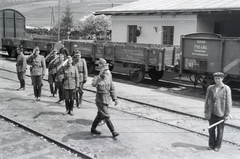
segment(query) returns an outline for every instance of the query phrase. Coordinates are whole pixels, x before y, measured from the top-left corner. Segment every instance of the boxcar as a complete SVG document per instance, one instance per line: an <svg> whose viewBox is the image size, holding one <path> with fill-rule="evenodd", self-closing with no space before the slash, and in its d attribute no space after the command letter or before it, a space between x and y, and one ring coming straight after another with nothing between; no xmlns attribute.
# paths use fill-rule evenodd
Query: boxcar
<svg viewBox="0 0 240 159"><path fill-rule="evenodd" d="M240 88L240 39L231 37L222 37L221 35L208 33L197 33L185 35L181 37L181 41L180 50L181 48L180 76L184 73L190 74L190 78L196 85L200 81L202 85L205 90L210 84L214 83L212 74L215 72L223 72L225 75L224 82L232 88Z"/></svg>

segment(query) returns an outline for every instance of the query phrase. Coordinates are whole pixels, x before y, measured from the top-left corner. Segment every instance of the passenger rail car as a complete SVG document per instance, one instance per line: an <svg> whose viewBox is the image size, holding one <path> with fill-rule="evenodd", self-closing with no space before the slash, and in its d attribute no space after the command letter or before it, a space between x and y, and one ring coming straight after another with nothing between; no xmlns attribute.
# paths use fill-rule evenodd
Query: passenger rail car
<svg viewBox="0 0 240 159"><path fill-rule="evenodd" d="M79 50L82 54L82 57L86 59L88 66L89 73L91 73L95 70L95 66L96 62L99 58L104 58L109 64L111 70L113 69L115 64L119 63L125 68L129 68L129 74L131 80L137 83L142 81L145 77L145 73L148 73L150 78L155 81L161 79L168 65L174 65L175 61L175 47L170 47L158 45L143 44L125 43L105 42L86 40L64 40L65 46L72 52L71 48L76 44Z"/></svg>
<svg viewBox="0 0 240 159"><path fill-rule="evenodd" d="M240 88L240 38L224 37L220 36L222 35L207 33L197 33L185 35L181 37L180 54L181 54L180 59L180 76L184 73L190 74L190 79L194 82L195 86L200 81L205 90L210 84L214 83L213 76L213 72L223 72L226 76L224 79L224 83L228 84L232 88Z"/></svg>

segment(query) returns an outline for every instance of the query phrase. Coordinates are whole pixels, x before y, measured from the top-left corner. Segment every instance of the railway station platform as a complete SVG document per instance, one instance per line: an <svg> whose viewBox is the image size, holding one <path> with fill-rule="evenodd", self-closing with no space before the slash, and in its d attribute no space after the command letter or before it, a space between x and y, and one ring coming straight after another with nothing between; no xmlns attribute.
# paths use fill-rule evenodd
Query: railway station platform
<svg viewBox="0 0 240 159"><path fill-rule="evenodd" d="M90 130L92 122L97 112L95 104L95 96L91 93L85 91L83 99L84 99L82 108L74 108L74 116L67 115L63 117L62 113L66 110L64 104L60 104L54 103L59 99L55 97L49 97L50 93L47 81L44 81L44 83L41 101L37 102L33 101L33 92L31 84L27 86L25 91L14 91L19 85L15 76L11 76L14 80L5 79L5 74L0 74L0 97L1 101L0 106L0 115L7 117L46 135L57 141L95 158L102 159L141 159L150 158L157 159L161 158L166 159L171 158L175 159L184 158L214 158L223 159L227 158L236 159L239 153L239 146L234 145L224 142L221 150L217 153L207 150L208 140L206 137L160 123L148 119L143 117L124 113L123 107L129 103L120 100L117 106L110 105L110 114L115 130L121 134L117 138L113 138L106 125L99 126L97 129L103 133L99 136L90 134ZM192 115L202 119L203 115L204 99L189 97L178 94L174 94L166 90L168 89L162 87L158 89L148 88L132 85L114 82L118 95L125 99L134 100L156 106L165 109L169 109L174 111ZM240 119L239 121L240 107L237 105L233 105L231 112L233 119L225 122L240 128ZM85 86L85 90L96 91L90 84L92 79L90 76ZM1 61L1 68L6 69L11 71L15 71L14 63L11 68ZM206 128L208 125L207 121L202 121L206 125L201 125L201 128ZM25 82L30 83L30 78ZM131 110L131 104L127 107ZM206 130L204 133L208 134Z"/></svg>

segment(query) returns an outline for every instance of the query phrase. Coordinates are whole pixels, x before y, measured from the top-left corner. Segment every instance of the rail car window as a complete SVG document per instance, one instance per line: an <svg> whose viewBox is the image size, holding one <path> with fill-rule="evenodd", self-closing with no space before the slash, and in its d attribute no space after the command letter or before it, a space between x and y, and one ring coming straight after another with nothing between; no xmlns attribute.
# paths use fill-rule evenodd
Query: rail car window
<svg viewBox="0 0 240 159"><path fill-rule="evenodd" d="M173 45L174 31L174 26L163 26L163 44L166 45Z"/></svg>
<svg viewBox="0 0 240 159"><path fill-rule="evenodd" d="M136 30L137 32L137 25L129 25L128 28L128 34L129 34L128 38L128 42L132 43L136 43L137 41Z"/></svg>

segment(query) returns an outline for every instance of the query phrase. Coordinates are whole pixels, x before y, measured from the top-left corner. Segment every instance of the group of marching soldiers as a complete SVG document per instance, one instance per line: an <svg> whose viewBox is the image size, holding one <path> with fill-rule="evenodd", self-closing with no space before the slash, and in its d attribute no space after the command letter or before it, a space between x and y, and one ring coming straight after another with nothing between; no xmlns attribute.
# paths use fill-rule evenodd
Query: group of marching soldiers
<svg viewBox="0 0 240 159"><path fill-rule="evenodd" d="M40 54L40 50L38 46L35 47L33 51L29 56L25 57L22 46L19 46L16 51L18 55L16 64L17 70L17 75L20 82L20 88L17 89L18 91L25 90L25 77L27 62L31 65L30 70L34 94L34 101L41 101L41 95L43 85L42 81L46 71L46 62L48 65L48 80L50 88L51 95L49 96L53 97L58 94L59 99L57 102L58 104L65 102L66 111L62 114L64 115L68 114L72 116L75 115L73 113L74 101L76 101L76 107L81 108L82 104L83 93L83 89L84 85L87 81L88 74L87 65L85 59L81 57L81 53L78 49L75 43L73 51L71 55L66 47L62 41L60 50L54 49L45 57ZM96 134L101 134L101 132L95 129L96 127L105 123L106 123L112 133L113 137L115 137L119 135L114 129L113 125L112 125L108 111L108 107L112 99L115 103L116 106L118 104L114 86L112 80L112 76L109 70L108 65L105 59L99 58L98 64L100 69L100 73L96 76L94 78L92 82L92 86L96 87L97 91L96 96L96 103L98 110L97 116L93 122L91 130L91 133Z"/></svg>

